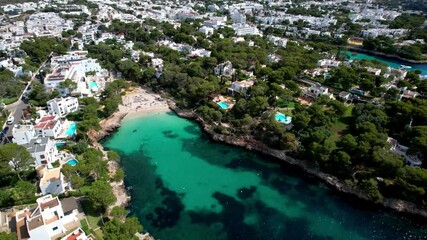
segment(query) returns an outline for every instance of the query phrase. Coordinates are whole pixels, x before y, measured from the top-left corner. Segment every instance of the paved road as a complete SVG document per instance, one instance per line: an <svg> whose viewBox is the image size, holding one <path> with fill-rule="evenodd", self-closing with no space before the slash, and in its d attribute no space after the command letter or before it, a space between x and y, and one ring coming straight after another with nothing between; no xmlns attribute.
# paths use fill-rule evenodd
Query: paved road
<svg viewBox="0 0 427 240"><path fill-rule="evenodd" d="M23 111L28 107L28 100L24 99L22 99L22 93L19 99L9 111L12 111L11 115L15 116L14 117L14 121L13 124L6 124L2 132L4 135L1 137L3 138L1 142L6 143L11 142L12 138L12 129L15 124L19 124L20 121L23 115ZM31 86L31 83L29 83L24 90L23 93L27 92L29 87Z"/></svg>
<svg viewBox="0 0 427 240"><path fill-rule="evenodd" d="M31 80L27 85L24 90L21 94L17 102L9 106L6 106L6 109L13 113L11 113L14 117L14 123L9 125L5 124L2 129L0 137L0 145L3 144L10 142L12 139L12 129L14 125L19 123L21 120L23 115L23 111L28 107L28 100L23 98L24 93L27 93L27 96L30 92L31 86L35 81L39 81L36 78L40 71L45 66L48 61L49 63L51 58L52 54L52 52L45 62L38 68L36 72L32 74Z"/></svg>

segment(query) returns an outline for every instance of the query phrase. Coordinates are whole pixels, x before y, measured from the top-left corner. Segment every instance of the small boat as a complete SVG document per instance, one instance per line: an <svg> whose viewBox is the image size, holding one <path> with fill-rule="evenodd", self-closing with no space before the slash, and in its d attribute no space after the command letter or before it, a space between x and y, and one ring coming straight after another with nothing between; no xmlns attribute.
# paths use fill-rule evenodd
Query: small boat
<svg viewBox="0 0 427 240"><path fill-rule="evenodd" d="M400 65L400 69L408 69L412 68L412 66L402 65Z"/></svg>

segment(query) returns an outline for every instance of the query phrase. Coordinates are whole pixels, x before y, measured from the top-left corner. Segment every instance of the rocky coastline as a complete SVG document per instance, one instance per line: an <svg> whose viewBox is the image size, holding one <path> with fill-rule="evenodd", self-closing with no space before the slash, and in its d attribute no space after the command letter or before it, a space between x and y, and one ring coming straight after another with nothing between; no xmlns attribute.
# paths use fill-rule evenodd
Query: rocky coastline
<svg viewBox="0 0 427 240"><path fill-rule="evenodd" d="M370 54L375 56L388 58L392 59L396 59L402 61L412 64L427 64L427 60L415 60L404 58L401 57L393 54L389 54L383 53L378 51L370 50L360 47L350 47L346 48L350 51L352 51L362 53Z"/></svg>
<svg viewBox="0 0 427 240"><path fill-rule="evenodd" d="M314 167L310 166L309 162L293 158L287 155L286 151L273 149L258 141L249 136L232 136L219 134L213 131L211 125L207 124L193 111L181 109L177 107L173 101L168 101L169 108L179 116L183 118L194 120L200 125L202 129L212 140L244 148L251 151L255 151L283 162L297 168L303 172L320 180L340 193L345 194L348 196L354 196L367 203L397 212L415 219L419 219L423 220L427 219L427 209L420 208L415 204L411 202L398 199L389 198L385 198L380 202L375 202L369 199L367 195L355 188L345 183L333 175L327 174L318 170Z"/></svg>

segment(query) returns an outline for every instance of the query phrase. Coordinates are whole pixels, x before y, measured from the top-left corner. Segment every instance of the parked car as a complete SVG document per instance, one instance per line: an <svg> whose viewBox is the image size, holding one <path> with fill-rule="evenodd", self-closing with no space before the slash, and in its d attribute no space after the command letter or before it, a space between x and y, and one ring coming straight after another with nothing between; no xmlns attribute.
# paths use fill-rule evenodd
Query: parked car
<svg viewBox="0 0 427 240"><path fill-rule="evenodd" d="M14 116L9 116L7 120L7 124L9 125L13 124L15 119L14 120Z"/></svg>

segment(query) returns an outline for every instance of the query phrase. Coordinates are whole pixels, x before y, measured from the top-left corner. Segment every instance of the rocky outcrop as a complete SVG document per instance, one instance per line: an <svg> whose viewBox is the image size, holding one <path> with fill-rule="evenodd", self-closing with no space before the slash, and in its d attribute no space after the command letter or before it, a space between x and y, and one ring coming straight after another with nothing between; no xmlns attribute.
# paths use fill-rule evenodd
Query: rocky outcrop
<svg viewBox="0 0 427 240"><path fill-rule="evenodd" d="M113 114L113 115L106 119L100 121L101 130L97 131L92 129L90 129L87 134L91 140L96 142L102 139L107 136L112 132L119 128L121 125L121 120L128 114L126 113L117 112Z"/></svg>
<svg viewBox="0 0 427 240"><path fill-rule="evenodd" d="M384 198L383 201L377 202L371 201L367 195L356 188L345 183L333 175L327 174L318 170L307 161L296 159L288 156L286 151L274 149L270 148L264 144L256 140L251 136L242 136L224 135L214 132L211 125L207 124L194 111L179 109L172 101L168 106L179 116L185 118L192 119L198 122L202 128L204 132L208 134L214 141L222 142L247 149L247 150L256 151L266 155L271 156L279 160L296 167L304 172L321 180L332 188L342 193L349 194L357 197L357 198L370 203L390 209L394 210L394 211L424 218L427 218L427 210L418 206L414 203L398 199Z"/></svg>

